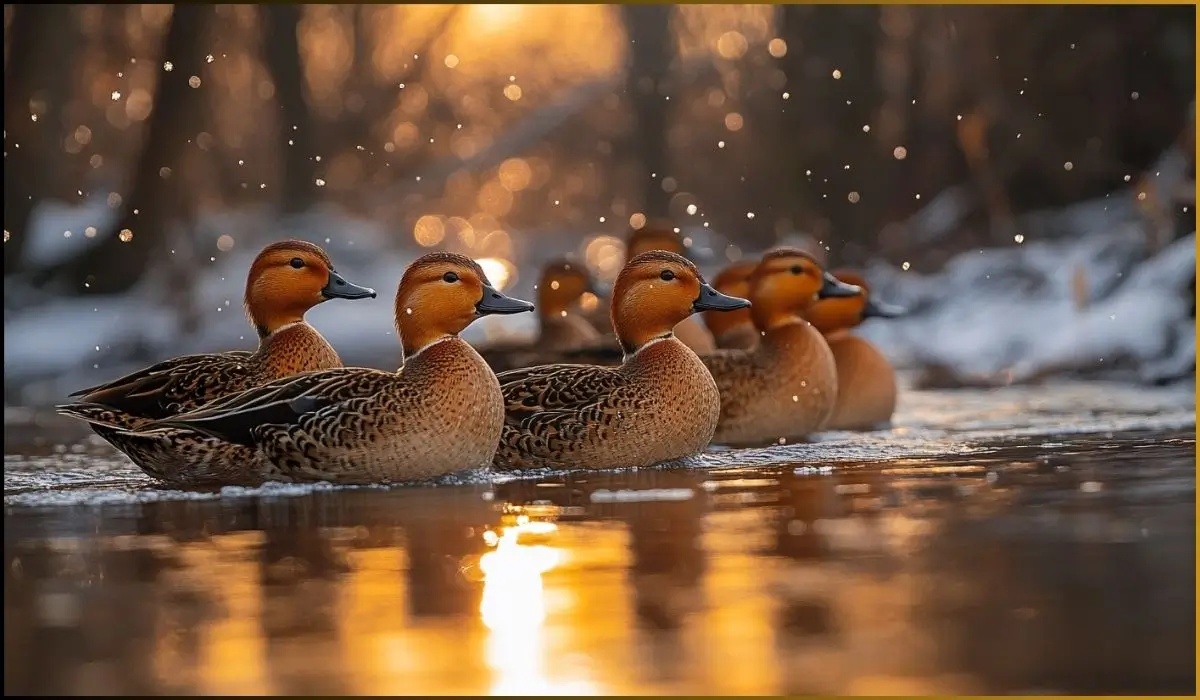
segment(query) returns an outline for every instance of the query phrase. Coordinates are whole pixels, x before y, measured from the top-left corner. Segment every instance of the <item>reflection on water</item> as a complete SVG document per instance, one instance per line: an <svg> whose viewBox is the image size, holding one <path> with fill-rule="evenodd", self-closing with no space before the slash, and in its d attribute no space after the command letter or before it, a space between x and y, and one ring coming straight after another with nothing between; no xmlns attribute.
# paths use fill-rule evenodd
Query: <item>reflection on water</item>
<svg viewBox="0 0 1200 700"><path fill-rule="evenodd" d="M8 505L5 518L5 693L552 694L857 694L1043 692L1193 692L1195 676L1194 431L1180 434L1077 439L1047 447L1007 448L961 461L916 460L823 472L802 468L632 471L456 487L316 491L295 497L269 496L45 508Z"/></svg>

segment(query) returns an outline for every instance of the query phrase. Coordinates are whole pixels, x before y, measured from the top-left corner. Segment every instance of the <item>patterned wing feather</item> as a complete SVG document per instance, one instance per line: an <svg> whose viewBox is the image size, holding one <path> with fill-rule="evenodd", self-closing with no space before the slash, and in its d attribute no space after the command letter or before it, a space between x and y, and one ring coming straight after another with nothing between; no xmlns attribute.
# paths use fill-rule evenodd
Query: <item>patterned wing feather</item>
<svg viewBox="0 0 1200 700"><path fill-rule="evenodd" d="M255 382L255 369L249 352L237 351L228 353L190 355L165 361L105 384L76 392L72 396L81 396L81 403L102 404L118 411L145 418L158 419L201 405L219 393L250 386Z"/></svg>
<svg viewBox="0 0 1200 700"><path fill-rule="evenodd" d="M265 425L290 426L299 425L305 416L325 407L352 399L372 396L393 380L395 374L366 368L338 368L308 372L274 381L220 400L199 410L177 415L155 423L156 427L188 428L232 443L250 446L255 444L254 428Z"/></svg>

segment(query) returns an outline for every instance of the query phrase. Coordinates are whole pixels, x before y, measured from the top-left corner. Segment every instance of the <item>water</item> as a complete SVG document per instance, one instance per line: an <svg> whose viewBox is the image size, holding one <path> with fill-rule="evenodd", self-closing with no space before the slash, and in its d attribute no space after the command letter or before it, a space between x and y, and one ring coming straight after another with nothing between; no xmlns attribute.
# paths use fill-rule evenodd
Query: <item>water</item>
<svg viewBox="0 0 1200 700"><path fill-rule="evenodd" d="M595 474L545 473L521 479L468 475L432 484L387 489L279 486L206 492L164 492L72 423L20 411L7 411L5 483L5 693L170 694L757 694L1194 693L1195 684L1195 411L1193 387L1146 389L1103 384L1058 383L1041 387L984 392L906 392L895 430L865 435L830 434L813 443L746 452L712 452L688 466Z"/></svg>

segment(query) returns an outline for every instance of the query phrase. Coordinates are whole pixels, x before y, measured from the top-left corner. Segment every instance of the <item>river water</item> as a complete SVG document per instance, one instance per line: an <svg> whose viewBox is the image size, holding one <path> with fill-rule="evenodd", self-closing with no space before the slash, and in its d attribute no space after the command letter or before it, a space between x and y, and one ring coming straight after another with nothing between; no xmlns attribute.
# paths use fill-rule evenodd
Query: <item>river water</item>
<svg viewBox="0 0 1200 700"><path fill-rule="evenodd" d="M712 451L684 466L601 473L537 473L518 478L468 474L428 484L383 488L272 485L197 492L163 491L81 426L40 411L5 409L5 692L31 694L769 694L1190 693L1195 692L1195 387L1144 388L1102 383L1056 382L1039 387L903 393L895 429L867 434L831 433L812 443L749 451Z"/></svg>

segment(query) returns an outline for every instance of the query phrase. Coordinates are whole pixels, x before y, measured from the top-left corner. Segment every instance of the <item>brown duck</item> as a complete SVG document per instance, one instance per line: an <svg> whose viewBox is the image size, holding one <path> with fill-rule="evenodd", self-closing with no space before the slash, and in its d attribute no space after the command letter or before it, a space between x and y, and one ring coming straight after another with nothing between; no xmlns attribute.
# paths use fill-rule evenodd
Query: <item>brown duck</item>
<svg viewBox="0 0 1200 700"><path fill-rule="evenodd" d="M260 339L257 350L189 355L173 358L104 384L77 391L78 402L57 407L57 412L90 422L95 432L131 457L149 475L172 482L176 476L168 463L141 460L141 454L130 454L124 431L136 430L151 421L202 406L211 401L289 375L308 370L340 367L342 363L334 348L303 318L309 309L332 298L359 299L376 297L375 290L350 283L337 273L327 253L317 245L297 240L284 240L265 247L253 261L247 279L244 300L249 320Z"/></svg>
<svg viewBox="0 0 1200 700"><path fill-rule="evenodd" d="M794 441L821 429L832 414L837 398L837 373L832 353L821 334L803 316L815 299L857 295L860 288L842 283L823 271L812 256L797 249L784 248L767 253L752 273L750 294L754 326L763 335L754 350L724 350L701 358L711 372L721 394L721 417L712 442L737 446L758 445L781 441Z"/></svg>
<svg viewBox="0 0 1200 700"><path fill-rule="evenodd" d="M674 336L673 328L696 311L745 309L750 302L721 294L706 283L694 265L682 256L662 250L639 254L627 263L616 280L611 299L612 323L626 358L619 367L561 364L537 366L499 374L506 415L494 466L501 469L548 467L598 469L644 466L694 455L707 447L720 413L720 399L716 384L696 354Z"/></svg>
<svg viewBox="0 0 1200 700"><path fill-rule="evenodd" d="M817 302L809 309L807 317L811 324L824 335L834 358L837 369L838 389L836 406L825 428L836 430L869 430L889 426L895 409L897 398L897 384L894 370L887 358L870 342L852 334L851 330L869 318L893 318L903 315L905 310L874 299L864 279L853 271L839 270L832 274L843 282L860 287L863 291L856 296L824 299Z"/></svg>

